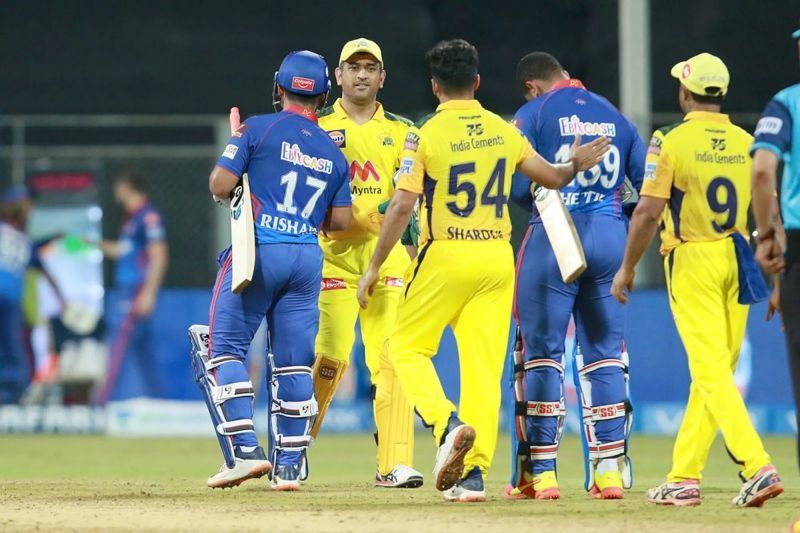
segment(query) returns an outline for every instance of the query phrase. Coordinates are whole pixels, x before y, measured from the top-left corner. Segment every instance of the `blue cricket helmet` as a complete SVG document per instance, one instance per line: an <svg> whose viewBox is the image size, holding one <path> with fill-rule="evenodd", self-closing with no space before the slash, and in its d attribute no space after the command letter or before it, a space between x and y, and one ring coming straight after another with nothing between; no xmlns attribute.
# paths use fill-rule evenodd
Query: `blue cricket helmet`
<svg viewBox="0 0 800 533"><path fill-rule="evenodd" d="M303 96L325 95L325 101L331 86L327 64L323 56L310 51L304 50L289 53L283 60L278 70L275 74L273 95L276 106L280 104L277 95L277 87L279 86L288 92Z"/></svg>

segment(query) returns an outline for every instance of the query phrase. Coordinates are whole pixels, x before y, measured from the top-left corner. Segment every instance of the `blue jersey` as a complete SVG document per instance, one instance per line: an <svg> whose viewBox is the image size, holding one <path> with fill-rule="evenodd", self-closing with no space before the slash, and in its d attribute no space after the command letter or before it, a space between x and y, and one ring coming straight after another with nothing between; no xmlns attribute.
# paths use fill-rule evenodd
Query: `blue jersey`
<svg viewBox="0 0 800 533"><path fill-rule="evenodd" d="M282 112L248 118L232 136L217 164L239 177L248 172L257 244L282 243L317 243L317 234L330 208L352 205L349 184L349 169L345 157L326 132L317 125L315 115L291 106Z"/></svg>
<svg viewBox="0 0 800 533"><path fill-rule="evenodd" d="M754 142L751 148L751 154L761 147L774 152L784 163L780 195L783 220L785 229L800 230L800 84L796 84L778 92L768 104L756 128ZM794 122L799 122L795 127Z"/></svg>
<svg viewBox="0 0 800 533"><path fill-rule="evenodd" d="M628 178L637 191L641 188L644 173L645 147L633 123L604 98L587 90L579 80L569 79L555 84L551 91L542 96L529 101L518 110L514 118L514 123L524 134L538 153L545 159L554 163L569 162L569 153L576 134L581 134L583 144L601 135L608 137L611 141L610 149L601 163L589 170L578 173L573 181L561 190L564 201L570 212L620 216L622 212L623 190L624 179ZM530 179L518 173L514 178L513 197L533 201L529 193ZM533 222L539 218L534 206Z"/></svg>
<svg viewBox="0 0 800 533"><path fill-rule="evenodd" d="M123 224L119 238L120 254L117 260L116 271L116 285L121 288L136 288L144 282L149 268L149 263L147 247L152 243L165 241L166 237L162 217L153 205L148 202L135 211L129 214Z"/></svg>
<svg viewBox="0 0 800 533"><path fill-rule="evenodd" d="M38 260L33 252L31 241L26 234L7 222L0 221L0 298L17 302L21 300L23 291L25 270L30 266L39 266Z"/></svg>

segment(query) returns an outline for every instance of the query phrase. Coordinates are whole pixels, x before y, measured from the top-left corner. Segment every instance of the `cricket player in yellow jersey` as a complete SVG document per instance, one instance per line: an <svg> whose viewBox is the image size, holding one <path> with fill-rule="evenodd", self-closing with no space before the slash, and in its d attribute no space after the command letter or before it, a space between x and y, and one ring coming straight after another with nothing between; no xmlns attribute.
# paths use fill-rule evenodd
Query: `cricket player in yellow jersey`
<svg viewBox="0 0 800 533"><path fill-rule="evenodd" d="M439 449L434 470L435 484L449 501L485 501L483 481L495 449L501 393L501 380L508 344L514 280L513 254L509 241L511 227L507 207L512 175L517 168L548 188L558 189L572 180L576 172L596 165L607 151L608 139L602 137L581 147L577 135L568 163L553 165L537 155L525 137L513 125L483 108L473 96L479 85L477 50L463 39L437 43L426 55L433 91L440 103L435 113L421 120L406 136L396 191L389 207L372 260L358 287L358 299L364 309L372 308L386 260L390 258L420 195L421 210L420 252L406 273L404 290L393 329L385 348L405 394L427 425L432 427ZM452 326L459 349L461 388L459 409L446 398L431 360L446 326Z"/></svg>
<svg viewBox="0 0 800 533"><path fill-rule="evenodd" d="M710 448L719 429L732 458L740 466L743 485L733 504L740 507L757 506L783 492L781 481L749 417L742 397L735 385L733 377L745 331L748 306L769 296L747 241L747 213L750 202L750 148L753 138L719 111L729 86L729 73L721 59L705 52L672 67L671 75L680 80L679 101L685 116L682 122L655 131L649 146L640 201L633 215L623 263L612 284L611 292L622 304L627 302L626 290L631 291L635 265L653 237L660 217L662 246L670 304L678 331L687 353L691 382L688 404L674 447L672 468L665 483L646 492L649 502L666 505L698 505L700 501L700 482Z"/></svg>
<svg viewBox="0 0 800 533"><path fill-rule="evenodd" d="M386 111L376 98L386 79L381 50L374 41L359 38L344 44L335 74L343 96L319 114L319 124L343 152L350 166L350 184L353 201L354 222L348 231L324 233L319 240L324 253L323 279L320 297L320 327L316 343L316 360L314 368L315 393L319 403L319 413L311 433L316 438L326 411L347 368L355 337L354 328L359 317L367 364L373 385L374 409L378 446L375 486L415 488L423 484L423 476L412 468L414 428L413 412L400 388L390 364L381 361L382 347L395 320L397 306L403 290L403 275L410 262L409 253L399 244L394 246L380 273L374 305L360 313L355 289L374 250L383 217L379 212L379 205L388 202L394 192L393 180L410 121Z"/></svg>

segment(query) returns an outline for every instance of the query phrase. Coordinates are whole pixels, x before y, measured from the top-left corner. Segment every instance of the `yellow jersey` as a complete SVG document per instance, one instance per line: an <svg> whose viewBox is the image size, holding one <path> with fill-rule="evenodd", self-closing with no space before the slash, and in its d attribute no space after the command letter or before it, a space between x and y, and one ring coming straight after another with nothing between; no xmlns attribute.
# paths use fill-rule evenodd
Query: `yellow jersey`
<svg viewBox="0 0 800 533"><path fill-rule="evenodd" d="M422 195L420 214L420 245L433 240L467 241L510 240L511 225L507 207L510 192L512 176L520 162L536 155L529 142L517 128L497 115L483 108L477 100L451 100L438 106L436 112L418 122L407 134L398 173L397 188Z"/></svg>
<svg viewBox="0 0 800 533"><path fill-rule="evenodd" d="M661 221L661 252L665 255L684 242L706 242L719 240L737 232L747 235L747 215L751 197L749 151L753 138L749 133L732 123L726 114L696 111L687 114L682 122L656 130L649 144L641 195L668 199Z"/></svg>
<svg viewBox="0 0 800 533"><path fill-rule="evenodd" d="M394 192L393 178L399 164L403 141L412 123L407 119L385 111L379 102L372 118L364 124L359 124L353 121L342 107L341 99L337 99L332 106L322 109L318 115L318 125L325 130L342 151L350 167L350 180L354 220L351 228L343 232L328 232L326 236L338 240L366 237L370 235L378 236L383 216L378 213L377 208L381 203L391 199Z"/></svg>

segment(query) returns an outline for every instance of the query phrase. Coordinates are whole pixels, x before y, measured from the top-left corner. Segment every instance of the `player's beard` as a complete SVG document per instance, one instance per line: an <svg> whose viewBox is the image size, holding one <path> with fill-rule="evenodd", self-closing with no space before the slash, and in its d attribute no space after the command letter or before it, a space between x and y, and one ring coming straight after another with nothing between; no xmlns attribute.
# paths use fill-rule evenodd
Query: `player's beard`
<svg viewBox="0 0 800 533"><path fill-rule="evenodd" d="M346 91L345 97L357 105L367 105L377 100L378 87L372 85L368 86L367 90L361 91L357 90L356 86L354 83L353 86Z"/></svg>

